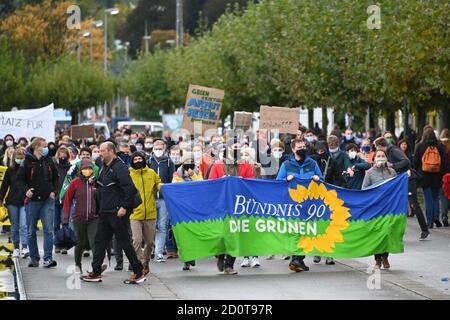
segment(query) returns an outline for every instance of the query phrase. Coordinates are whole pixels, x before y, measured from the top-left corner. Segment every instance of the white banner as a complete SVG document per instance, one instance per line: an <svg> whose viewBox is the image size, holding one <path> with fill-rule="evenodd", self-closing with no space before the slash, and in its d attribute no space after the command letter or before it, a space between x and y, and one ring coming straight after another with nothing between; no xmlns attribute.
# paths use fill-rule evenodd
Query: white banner
<svg viewBox="0 0 450 320"><path fill-rule="evenodd" d="M25 137L29 139L33 137L42 137L49 141L54 141L55 137L54 105L50 104L49 106L43 108L22 110L7 112L0 112L0 138L3 138L7 134L12 134L17 141L21 137Z"/></svg>

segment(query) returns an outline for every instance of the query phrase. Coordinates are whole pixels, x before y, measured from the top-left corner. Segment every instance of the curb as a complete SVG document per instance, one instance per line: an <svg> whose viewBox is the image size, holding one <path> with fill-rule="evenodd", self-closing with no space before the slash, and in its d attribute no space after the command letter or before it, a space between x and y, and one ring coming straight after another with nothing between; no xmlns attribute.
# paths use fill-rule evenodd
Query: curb
<svg viewBox="0 0 450 320"><path fill-rule="evenodd" d="M16 278L17 286L19 292L20 298L20 300L28 300L27 295L25 289L20 263L20 258L14 258L13 260L14 262Z"/></svg>

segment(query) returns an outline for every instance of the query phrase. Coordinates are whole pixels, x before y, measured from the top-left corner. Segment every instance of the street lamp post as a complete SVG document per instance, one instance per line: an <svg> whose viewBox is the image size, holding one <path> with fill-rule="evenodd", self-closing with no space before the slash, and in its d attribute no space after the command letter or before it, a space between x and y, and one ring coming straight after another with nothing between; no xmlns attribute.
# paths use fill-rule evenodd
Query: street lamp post
<svg viewBox="0 0 450 320"><path fill-rule="evenodd" d="M83 31L78 33L78 45L77 52L78 62L81 63L81 37L92 37L91 33L88 31Z"/></svg>
<svg viewBox="0 0 450 320"><path fill-rule="evenodd" d="M182 46L183 42L184 31L183 24L183 0L176 0L176 44L177 48L181 46Z"/></svg>
<svg viewBox="0 0 450 320"><path fill-rule="evenodd" d="M107 63L107 34L108 20L107 22L108 15L116 15L120 12L118 8L109 8L104 11L104 72L106 76L108 64ZM105 100L104 110L104 114L105 122L107 121L107 103Z"/></svg>

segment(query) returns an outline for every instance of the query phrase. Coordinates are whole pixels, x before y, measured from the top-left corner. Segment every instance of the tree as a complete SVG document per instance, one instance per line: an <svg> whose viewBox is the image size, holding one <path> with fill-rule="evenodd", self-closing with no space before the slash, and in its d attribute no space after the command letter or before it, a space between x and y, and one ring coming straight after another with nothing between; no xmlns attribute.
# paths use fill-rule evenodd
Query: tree
<svg viewBox="0 0 450 320"><path fill-rule="evenodd" d="M13 107L20 107L24 103L25 97L25 60L20 52L16 52L11 49L6 40L0 38L0 110L5 111L9 111Z"/></svg>
<svg viewBox="0 0 450 320"><path fill-rule="evenodd" d="M28 84L28 90L30 97L30 106L35 107L53 103L57 106L70 111L72 115L72 124L78 123L78 114L90 107L99 105L110 99L114 96L114 82L108 75L104 75L102 68L88 63L79 63L71 57L65 56L60 59L56 62L51 64L38 64Z"/></svg>

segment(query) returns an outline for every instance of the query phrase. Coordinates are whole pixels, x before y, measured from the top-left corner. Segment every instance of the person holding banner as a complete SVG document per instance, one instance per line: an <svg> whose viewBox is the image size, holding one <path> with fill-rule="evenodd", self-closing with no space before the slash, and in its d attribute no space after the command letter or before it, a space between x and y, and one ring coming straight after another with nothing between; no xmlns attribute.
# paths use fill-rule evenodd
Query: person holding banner
<svg viewBox="0 0 450 320"><path fill-rule="evenodd" d="M238 156L241 146L236 136L234 139L228 142L226 146L218 147L221 150L219 154L219 161L215 162L210 172L209 180L218 179L227 176L239 176L242 178L255 178L256 176L252 165L244 160L239 161ZM234 269L234 265L236 258L228 254L222 254L218 256L217 265L219 271L229 275L234 275L238 273Z"/></svg>
<svg viewBox="0 0 450 320"><path fill-rule="evenodd" d="M24 162L18 173L18 179L25 184L26 192L26 209L28 220L29 237L28 242L31 260L28 267L38 267L40 259L36 235L38 220L42 220L44 237L44 267L49 268L56 267L57 263L52 259L54 218L55 202L58 185L58 172L52 159L48 155L49 151L47 142L44 138L35 137L27 151Z"/></svg>
<svg viewBox="0 0 450 320"><path fill-rule="evenodd" d="M382 150L377 150L375 154L374 163L373 167L369 170L367 172L364 178L362 186L362 190L366 189L373 185L378 184L384 181L394 177L397 175L396 171L387 165L387 155L386 151ZM382 265L384 269L389 269L390 265L388 259L389 253L385 252L380 254L375 254L375 268L380 269Z"/></svg>
<svg viewBox="0 0 450 320"><path fill-rule="evenodd" d="M181 161L182 164L175 174L174 172L172 183L177 183L195 181L199 181L203 180L202 174L200 170L199 171L199 166L195 164L195 159L192 153L188 152L185 152ZM185 262L182 270L186 271L190 270L190 268L195 266L195 260L190 261Z"/></svg>
<svg viewBox="0 0 450 320"><path fill-rule="evenodd" d="M28 242L28 233L27 220L24 203L25 193L25 189L23 185L17 177L17 174L21 165L25 159L25 148L17 147L14 151L11 162L6 171L0 189L0 202L1 204L4 200L8 210L8 215L12 226L11 229L13 245L14 245L13 257L20 257L25 258L29 255ZM23 246L20 252L20 244Z"/></svg>
<svg viewBox="0 0 450 320"><path fill-rule="evenodd" d="M305 140L295 139L292 143L293 153L290 158L283 163L277 176L277 180L291 181L295 178L300 179L312 179L316 181L323 179L322 173L315 160L311 159L308 153ZM305 266L304 260L305 256L293 256L289 264L289 269L296 272L309 271L309 267Z"/></svg>

